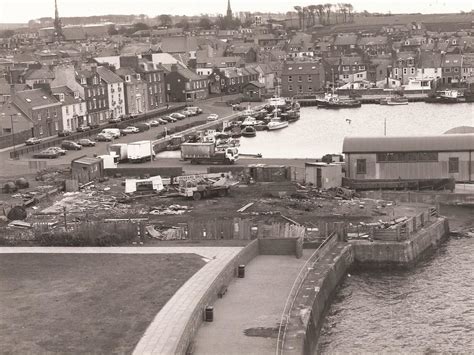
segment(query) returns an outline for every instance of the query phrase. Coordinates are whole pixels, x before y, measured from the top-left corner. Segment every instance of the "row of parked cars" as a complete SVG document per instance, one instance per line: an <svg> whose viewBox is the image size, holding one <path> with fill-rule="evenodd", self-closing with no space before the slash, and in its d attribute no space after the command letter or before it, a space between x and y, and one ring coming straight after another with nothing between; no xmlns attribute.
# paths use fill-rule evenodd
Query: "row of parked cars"
<svg viewBox="0 0 474 355"><path fill-rule="evenodd" d="M132 126L127 124L119 119L115 119L116 128L104 128L93 140L86 138L79 139L77 142L70 140L65 140L62 142L60 147L50 147L41 151L32 157L36 158L53 159L66 154L66 150L80 150L85 147L95 146L96 142L112 142L112 141L128 134L133 134L149 130L150 128L169 123L176 122L190 116L195 116L201 114L202 110L197 107L188 107L180 113L171 113L170 115L150 120L147 122L141 123L137 123ZM28 145L33 145L41 143L41 140L37 138L31 138L24 142ZM77 131L86 131L92 128L89 126L80 126ZM68 136L69 134L62 132L60 136Z"/></svg>

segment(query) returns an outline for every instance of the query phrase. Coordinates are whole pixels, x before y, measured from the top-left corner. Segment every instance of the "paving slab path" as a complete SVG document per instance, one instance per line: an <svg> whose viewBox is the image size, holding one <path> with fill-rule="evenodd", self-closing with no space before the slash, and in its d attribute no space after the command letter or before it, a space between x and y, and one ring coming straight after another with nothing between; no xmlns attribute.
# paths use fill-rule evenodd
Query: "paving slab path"
<svg viewBox="0 0 474 355"><path fill-rule="evenodd" d="M259 354L275 354L279 322L291 287L301 268L313 251L305 249L303 258L297 259L293 256L259 255L246 266L245 278L236 278L229 286L226 294L214 304L214 322L204 322L199 329L194 341L194 354L216 355L225 354Z"/></svg>

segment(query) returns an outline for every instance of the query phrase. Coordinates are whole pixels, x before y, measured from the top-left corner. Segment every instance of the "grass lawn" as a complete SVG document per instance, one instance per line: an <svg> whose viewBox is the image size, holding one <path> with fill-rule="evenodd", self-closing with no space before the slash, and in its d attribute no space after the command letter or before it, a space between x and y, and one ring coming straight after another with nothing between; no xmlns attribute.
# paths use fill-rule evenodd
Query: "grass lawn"
<svg viewBox="0 0 474 355"><path fill-rule="evenodd" d="M0 259L0 353L13 353L18 354L55 352L62 353L131 353L142 335L157 313L170 298L204 263L199 256L192 254L159 254L151 255L101 254L1 254Z"/></svg>

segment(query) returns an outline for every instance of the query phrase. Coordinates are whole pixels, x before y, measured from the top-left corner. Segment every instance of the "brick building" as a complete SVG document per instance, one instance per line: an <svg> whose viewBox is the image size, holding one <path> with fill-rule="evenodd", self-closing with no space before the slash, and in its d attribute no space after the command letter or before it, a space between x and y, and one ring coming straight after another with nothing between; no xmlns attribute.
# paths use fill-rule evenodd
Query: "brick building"
<svg viewBox="0 0 474 355"><path fill-rule="evenodd" d="M284 97L292 97L298 95L311 95L323 89L325 82L324 66L319 62L288 62L283 65L281 80L281 95Z"/></svg>

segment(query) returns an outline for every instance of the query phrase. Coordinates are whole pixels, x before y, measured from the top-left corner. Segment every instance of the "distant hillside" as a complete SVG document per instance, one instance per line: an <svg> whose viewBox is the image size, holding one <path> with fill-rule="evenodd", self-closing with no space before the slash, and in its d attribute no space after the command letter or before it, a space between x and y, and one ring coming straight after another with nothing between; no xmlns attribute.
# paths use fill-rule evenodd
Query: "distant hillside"
<svg viewBox="0 0 474 355"><path fill-rule="evenodd" d="M474 14L467 13L465 14L397 14L381 16L366 16L359 14L354 17L354 22L350 23L334 25L330 29L331 32L344 32L364 30L370 29L375 30L382 28L384 26L409 24L414 22L423 23L429 31L455 31L464 28L470 28L472 23L474 20Z"/></svg>
<svg viewBox="0 0 474 355"><path fill-rule="evenodd" d="M12 30L25 27L29 26L25 23L0 23L0 31L7 30Z"/></svg>

